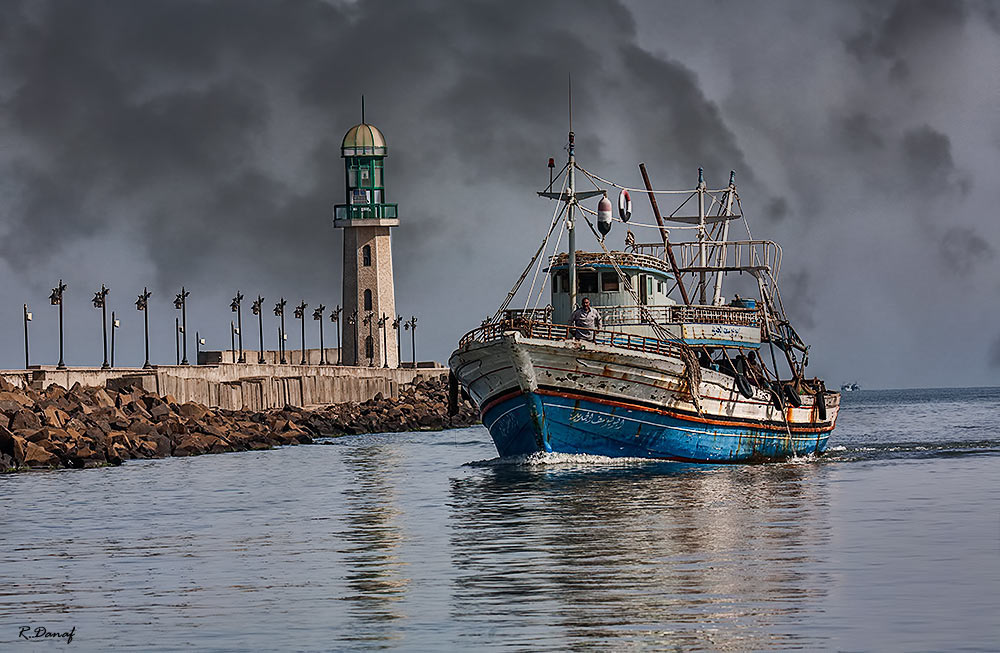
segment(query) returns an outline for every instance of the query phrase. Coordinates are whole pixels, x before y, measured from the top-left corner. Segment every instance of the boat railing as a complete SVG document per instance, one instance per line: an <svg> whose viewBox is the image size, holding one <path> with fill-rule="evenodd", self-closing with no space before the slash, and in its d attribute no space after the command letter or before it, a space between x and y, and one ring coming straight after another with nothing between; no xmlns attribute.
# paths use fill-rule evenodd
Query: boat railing
<svg viewBox="0 0 1000 653"><path fill-rule="evenodd" d="M760 240L747 240L745 241L710 241L705 244L706 257L704 266L700 259L700 244L696 242L687 242L671 244L679 268L686 272L742 271L765 270L769 272L772 278L777 279L781 263L782 253L780 245L772 241Z"/></svg>
<svg viewBox="0 0 1000 653"><path fill-rule="evenodd" d="M670 275L672 271L669 265L663 258L642 254L618 251L611 251L610 255L618 266L624 268L645 268L658 270ZM576 261L578 268L596 265L602 265L606 266L611 265L608 254L601 252L577 252ZM568 254L564 252L550 257L550 269L568 266Z"/></svg>
<svg viewBox="0 0 1000 653"><path fill-rule="evenodd" d="M759 327L762 321L760 309L728 306L713 306L673 304L675 305L651 306L625 305L615 306L596 306L602 318L603 323L607 325L641 324L649 322L645 315L646 314L659 325L688 323Z"/></svg>
<svg viewBox="0 0 1000 653"><path fill-rule="evenodd" d="M533 309L506 309L503 313L503 321L524 320L542 322L552 322L553 306L548 305L544 307Z"/></svg>
<svg viewBox="0 0 1000 653"><path fill-rule="evenodd" d="M581 329L559 324L521 320L506 320L482 325L466 334L460 341L460 348L472 342L480 342L484 343L500 339L507 333L515 331L526 337L545 340L563 341L573 339L576 332L580 332L584 341L630 350L663 355L680 355L683 345L675 341L659 339L638 334L605 329Z"/></svg>

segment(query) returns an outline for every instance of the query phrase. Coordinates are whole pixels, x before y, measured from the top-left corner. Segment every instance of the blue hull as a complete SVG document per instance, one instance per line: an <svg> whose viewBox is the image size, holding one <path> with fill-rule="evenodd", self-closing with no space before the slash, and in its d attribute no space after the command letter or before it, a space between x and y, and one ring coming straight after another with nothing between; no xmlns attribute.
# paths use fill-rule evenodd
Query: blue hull
<svg viewBox="0 0 1000 653"><path fill-rule="evenodd" d="M692 416L674 415L652 408L590 398L542 393L524 393L484 402L483 422L490 432L501 457L543 452L597 455L611 457L632 457L715 463L764 461L824 452L832 425L817 425L817 429L792 431L791 438L783 426L773 425L769 429L753 424L726 425Z"/></svg>

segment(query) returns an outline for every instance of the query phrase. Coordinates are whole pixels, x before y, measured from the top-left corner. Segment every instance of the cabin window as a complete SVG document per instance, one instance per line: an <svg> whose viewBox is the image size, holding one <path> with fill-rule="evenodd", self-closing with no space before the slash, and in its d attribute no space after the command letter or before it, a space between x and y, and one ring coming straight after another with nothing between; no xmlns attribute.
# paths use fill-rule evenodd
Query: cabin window
<svg viewBox="0 0 1000 653"><path fill-rule="evenodd" d="M369 288L364 291L364 310L368 311L372 311L372 292Z"/></svg>
<svg viewBox="0 0 1000 653"><path fill-rule="evenodd" d="M367 336L365 342L365 357L371 360L374 358L374 344L372 336Z"/></svg>
<svg viewBox="0 0 1000 653"><path fill-rule="evenodd" d="M382 187L382 168L376 164L373 171L374 175L374 187Z"/></svg>
<svg viewBox="0 0 1000 653"><path fill-rule="evenodd" d="M554 276L554 287L558 286L556 292L569 293L568 271L557 272Z"/></svg>
<svg viewBox="0 0 1000 653"><path fill-rule="evenodd" d="M580 272L578 278L578 291L585 294L598 292L598 272Z"/></svg>
<svg viewBox="0 0 1000 653"><path fill-rule="evenodd" d="M370 267L372 263L371 258L371 249L370 245L365 245L362 250L363 266Z"/></svg>
<svg viewBox="0 0 1000 653"><path fill-rule="evenodd" d="M371 187L371 174L369 166L365 165L366 166L361 167L359 171L360 175L359 180L359 186L367 187Z"/></svg>
<svg viewBox="0 0 1000 653"><path fill-rule="evenodd" d="M658 279L656 286L657 293L663 294L663 282L659 280Z"/></svg>
<svg viewBox="0 0 1000 653"><path fill-rule="evenodd" d="M617 292L619 289L619 280L616 272L610 271L601 272L601 290L604 292Z"/></svg>
<svg viewBox="0 0 1000 653"><path fill-rule="evenodd" d="M649 284L647 283L649 280L646 275L639 275L638 279L639 295L639 302L643 305L648 304L649 296Z"/></svg>

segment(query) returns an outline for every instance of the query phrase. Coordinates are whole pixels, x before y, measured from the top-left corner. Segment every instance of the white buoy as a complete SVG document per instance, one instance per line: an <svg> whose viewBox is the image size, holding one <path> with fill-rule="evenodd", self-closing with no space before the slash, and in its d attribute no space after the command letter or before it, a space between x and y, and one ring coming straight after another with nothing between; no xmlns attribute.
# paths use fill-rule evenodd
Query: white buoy
<svg viewBox="0 0 1000 653"><path fill-rule="evenodd" d="M605 195L601 199L598 205L597 226L602 235L606 235L611 231L612 215L612 204Z"/></svg>

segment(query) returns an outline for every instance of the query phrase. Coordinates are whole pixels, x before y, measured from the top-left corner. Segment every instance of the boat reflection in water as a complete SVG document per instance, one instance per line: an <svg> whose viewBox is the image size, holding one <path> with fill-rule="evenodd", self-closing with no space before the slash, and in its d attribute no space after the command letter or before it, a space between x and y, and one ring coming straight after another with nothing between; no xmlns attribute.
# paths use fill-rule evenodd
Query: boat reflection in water
<svg viewBox="0 0 1000 653"><path fill-rule="evenodd" d="M813 554L830 547L828 489L821 477L827 473L813 465L797 464L719 468L667 463L649 463L596 469L571 463L552 466L497 465L482 476L452 480L450 507L454 564L453 619L475 622L469 644L536 635L533 645L572 647L599 645L661 645L717 649L764 649L823 646L827 639L810 634L809 623L823 608L829 583ZM534 633L525 623L539 625Z"/></svg>

